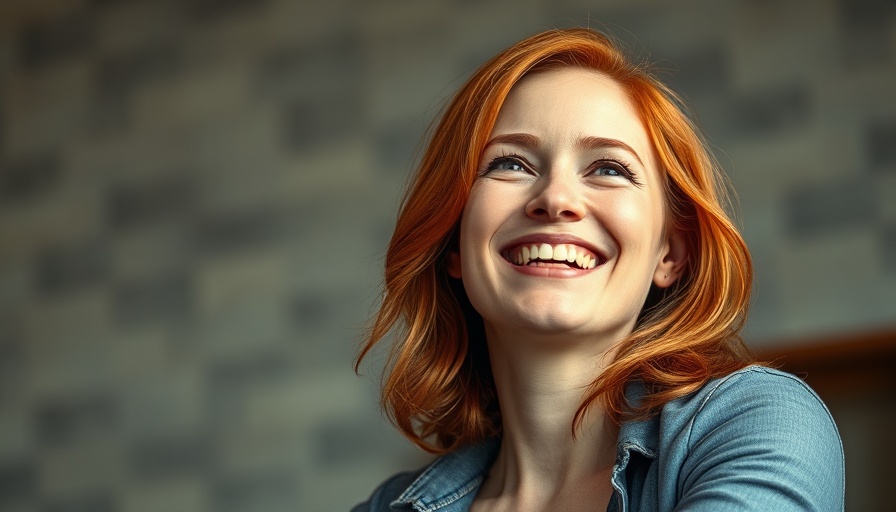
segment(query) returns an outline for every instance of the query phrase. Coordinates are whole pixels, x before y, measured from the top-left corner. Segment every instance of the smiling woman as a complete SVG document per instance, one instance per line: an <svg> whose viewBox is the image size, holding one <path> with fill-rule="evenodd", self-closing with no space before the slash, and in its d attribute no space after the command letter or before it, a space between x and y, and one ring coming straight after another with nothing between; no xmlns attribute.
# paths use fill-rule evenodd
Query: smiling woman
<svg viewBox="0 0 896 512"><path fill-rule="evenodd" d="M754 364L738 335L748 305L752 268L745 244L725 212L721 174L674 94L642 68L629 63L607 37L587 29L547 31L518 43L482 66L453 99L436 129L406 197L387 253L384 300L357 362L394 327L400 329L383 389L383 405L396 425L413 443L443 456L425 469L393 476L355 510L841 510L843 505L843 453L835 424L817 396L796 377Z"/></svg>
<svg viewBox="0 0 896 512"><path fill-rule="evenodd" d="M631 332L652 283L664 289L671 285L682 271L685 260L684 246L676 232L665 237L665 204L663 184L647 134L626 94L617 83L594 70L568 67L529 74L517 83L505 100L483 154L481 168L473 184L461 218L459 250L450 250L447 270L452 277L462 279L469 302L484 319L490 346L509 336L516 345L538 333L550 339L544 343L580 343L596 352L582 361L594 361ZM511 253L525 258L523 249L528 246L529 262L519 266L503 255ZM570 252L582 258L581 265L569 265L564 261ZM562 263L554 261L554 248L565 255Z"/></svg>

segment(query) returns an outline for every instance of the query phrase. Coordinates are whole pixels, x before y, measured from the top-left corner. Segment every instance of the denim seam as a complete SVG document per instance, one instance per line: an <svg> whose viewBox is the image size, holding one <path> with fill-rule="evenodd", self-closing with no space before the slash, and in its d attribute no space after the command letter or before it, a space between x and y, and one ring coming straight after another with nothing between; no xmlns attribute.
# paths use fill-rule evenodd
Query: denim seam
<svg viewBox="0 0 896 512"><path fill-rule="evenodd" d="M808 391L815 401L819 403L824 411L832 427L837 431L836 423L833 418L828 408L803 380L793 375L782 373L767 371L770 369L757 365L752 365L726 376L718 381L708 393L691 419L688 424L687 447L689 453L692 446L691 441L695 422L709 400L714 396L715 392L725 384L748 373L757 372L776 377L782 377L794 381L804 389ZM845 460L845 454L842 439L838 436L841 460ZM845 470L841 478L841 495L845 496Z"/></svg>
<svg viewBox="0 0 896 512"><path fill-rule="evenodd" d="M443 464L443 459L438 459L431 465L424 470L405 491L390 504L390 506L401 504L410 504L423 512L430 512L456 501L464 496L481 483L483 479L481 475L471 480L452 492L449 496L444 497L432 503L425 502L419 497L413 496L419 489L421 483L427 480L431 473L435 472L439 466Z"/></svg>
<svg viewBox="0 0 896 512"><path fill-rule="evenodd" d="M709 401L714 395L717 390L724 384L736 377L743 375L748 368L751 372L755 367L750 367L728 375L718 380L701 402L696 412L693 414L688 423L687 441L686 446L689 453L692 447L692 438L694 427L698 417L702 412Z"/></svg>
<svg viewBox="0 0 896 512"><path fill-rule="evenodd" d="M479 485L483 480L481 476L470 481L459 489L454 491L450 496L443 497L434 503L425 507L423 512L431 512L448 505L460 499L465 496Z"/></svg>
<svg viewBox="0 0 896 512"><path fill-rule="evenodd" d="M420 486L421 481L426 480L430 473L432 473L436 468L442 464L443 460L438 458L434 463L427 467L421 474L417 476L408 488L392 502L392 505L406 503L411 504L420 500L416 498L412 501L410 496L416 493Z"/></svg>

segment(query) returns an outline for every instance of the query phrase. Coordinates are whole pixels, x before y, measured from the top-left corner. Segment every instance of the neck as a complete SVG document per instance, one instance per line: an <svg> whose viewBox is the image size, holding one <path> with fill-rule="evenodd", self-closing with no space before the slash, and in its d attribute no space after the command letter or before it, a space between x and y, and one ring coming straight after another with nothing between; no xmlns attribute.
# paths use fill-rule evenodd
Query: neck
<svg viewBox="0 0 896 512"><path fill-rule="evenodd" d="M597 403L589 409L574 437L572 427L574 417L582 402L587 388L612 360L614 353L612 341L548 339L498 331L486 325L490 358L500 405L503 429L502 447L482 492L483 496L500 496L515 495L517 500L531 502L562 495L569 486L578 487L587 482L606 481L614 461L617 430Z"/></svg>

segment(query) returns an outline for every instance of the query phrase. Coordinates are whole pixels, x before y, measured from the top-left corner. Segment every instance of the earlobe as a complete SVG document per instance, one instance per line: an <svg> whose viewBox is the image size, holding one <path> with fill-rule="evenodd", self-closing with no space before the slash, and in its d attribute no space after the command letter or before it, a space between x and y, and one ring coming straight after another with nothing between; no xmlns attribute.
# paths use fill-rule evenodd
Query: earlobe
<svg viewBox="0 0 896 512"><path fill-rule="evenodd" d="M667 288L675 283L682 275L686 266L687 258L687 252L686 245L682 237L677 232L669 235L653 278L653 283L660 288Z"/></svg>
<svg viewBox="0 0 896 512"><path fill-rule="evenodd" d="M461 270L461 260L459 252L455 250L452 250L448 252L446 264L446 269L449 275L450 276L457 279L460 279L462 275Z"/></svg>

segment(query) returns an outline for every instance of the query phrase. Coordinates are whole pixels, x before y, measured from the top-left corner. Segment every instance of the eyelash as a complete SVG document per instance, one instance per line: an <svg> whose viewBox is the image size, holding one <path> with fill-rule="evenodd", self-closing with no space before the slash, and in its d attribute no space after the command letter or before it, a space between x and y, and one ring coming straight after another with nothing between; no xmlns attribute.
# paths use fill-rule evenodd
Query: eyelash
<svg viewBox="0 0 896 512"><path fill-rule="evenodd" d="M588 174L592 174L599 169L606 168L612 169L619 173L621 177L625 178L637 186L641 185L637 178L630 165L622 161L615 159L602 159L594 162L593 168ZM522 157L516 154L510 153L502 153L501 155L491 160L479 174L481 176L485 175L494 170L497 165L503 162L513 163L521 167L525 170L531 169L531 165Z"/></svg>
<svg viewBox="0 0 896 512"><path fill-rule="evenodd" d="M621 176L627 179L635 185L640 186L641 184L637 178L636 174L631 169L630 165L622 161L615 159L603 159L595 162L596 164L592 172L602 168L610 168L620 173Z"/></svg>
<svg viewBox="0 0 896 512"><path fill-rule="evenodd" d="M495 169L498 164L507 161L505 162L513 163L520 166L525 170L531 169L531 167L526 160L526 159L516 154L510 153L502 153L501 155L491 160L480 172L480 176L487 174Z"/></svg>

